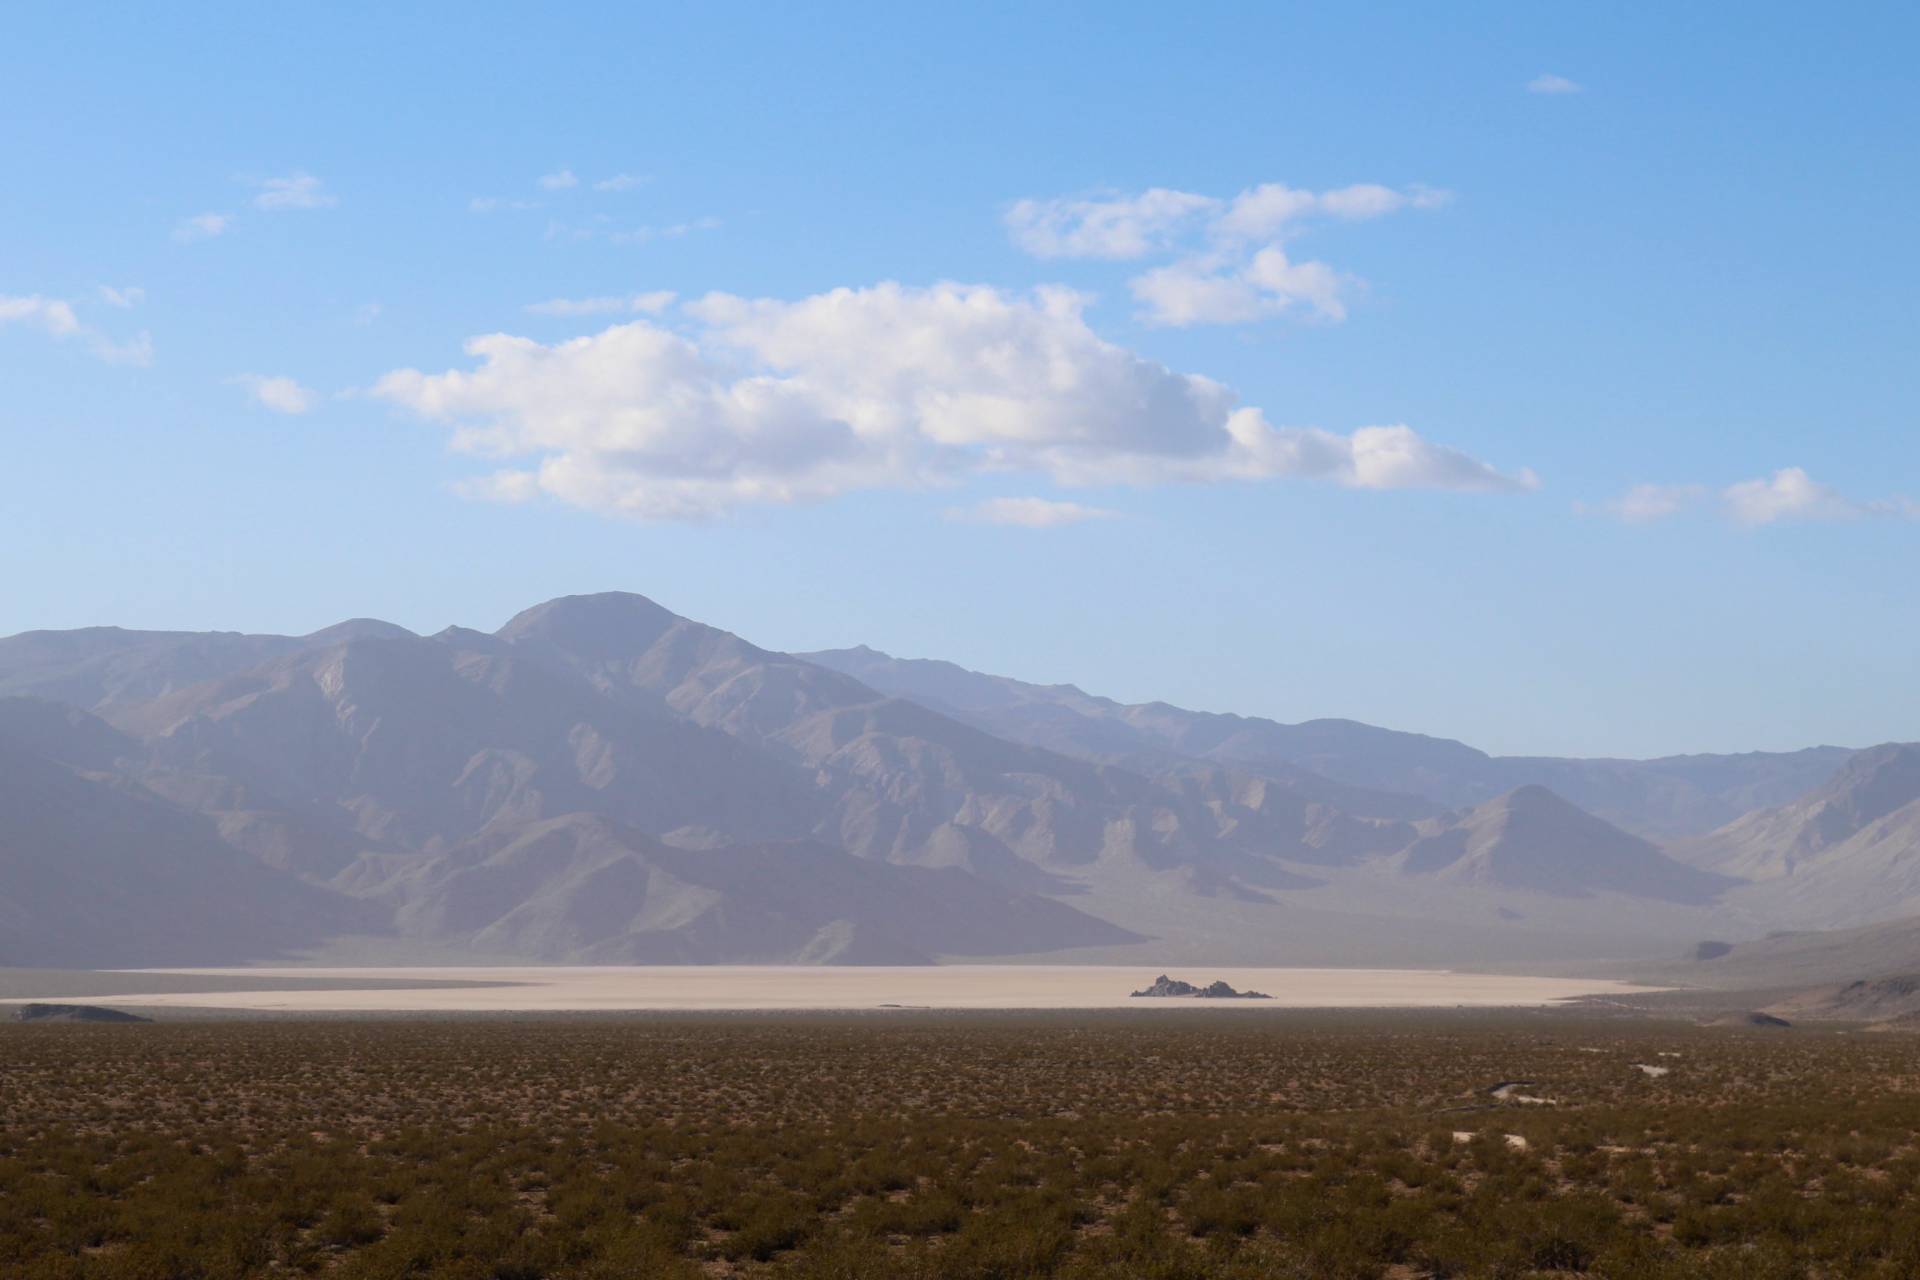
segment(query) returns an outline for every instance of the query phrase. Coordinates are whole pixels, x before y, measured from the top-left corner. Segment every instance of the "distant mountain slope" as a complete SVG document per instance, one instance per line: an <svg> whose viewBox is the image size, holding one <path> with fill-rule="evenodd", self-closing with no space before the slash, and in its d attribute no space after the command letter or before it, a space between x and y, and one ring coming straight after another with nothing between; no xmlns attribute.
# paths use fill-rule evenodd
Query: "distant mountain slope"
<svg viewBox="0 0 1920 1280"><path fill-rule="evenodd" d="M1656 846L1583 811L1543 787L1528 785L1457 816L1419 824L1420 836L1397 857L1405 872L1566 897L1606 892L1679 903L1706 903L1736 883L1731 879L1694 869L1669 858Z"/></svg>
<svg viewBox="0 0 1920 1280"><path fill-rule="evenodd" d="M1756 923L1800 920L1778 901L1739 915L1722 907L1727 878L1671 862L1656 848L1536 785L1492 787L1508 768L1561 773L1622 803L1673 793L1676 812L1781 788L1816 755L1665 762L1502 762L1463 745L1336 720L1297 725L1118 703L865 652L838 661L908 693L876 689L847 670L762 648L627 593L550 600L489 633L455 627L429 637L364 619L301 638L133 632L34 633L0 642L0 684L45 695L0 701L0 747L19 758L0 801L0 923L17 962L78 961L61 939L123 937L128 963L259 959L353 933L387 934L404 948L548 959L891 960L1126 948L1145 935L1188 956L1226 947L1249 959L1337 943L1350 961L1382 930L1424 959L1465 945L1476 958L1578 945L1587 956L1669 939L1747 936ZM1417 784L1418 795L1374 786L1381 779ZM1464 793L1473 804L1449 810L1437 797ZM79 914L55 926L65 897Z"/></svg>
<svg viewBox="0 0 1920 1280"><path fill-rule="evenodd" d="M1644 761L1491 756L1458 742L1335 719L1284 724L1255 717L1190 711L1160 703L1129 705L1090 695L1071 685L1039 685L973 672L948 662L896 658L861 646L802 655L889 693L932 705L997 735L1093 759L1129 761L1143 768L1172 757L1233 763L1252 768L1300 767L1357 788L1419 796L1451 808L1478 804L1520 786L1542 784L1581 807L1635 832L1657 839L1703 833L1755 808L1790 800L1823 783L1851 753L1843 748L1819 747L1797 752L1680 756Z"/></svg>
<svg viewBox="0 0 1920 1280"><path fill-rule="evenodd" d="M1695 865L1759 881L1742 899L1769 917L1791 919L1808 925L1843 926L1920 912L1920 744L1891 744L1854 754L1829 783L1793 803L1750 814L1705 837L1676 845L1674 852Z"/></svg>
<svg viewBox="0 0 1920 1280"><path fill-rule="evenodd" d="M257 665L275 657L367 636L407 636L412 634L390 623L358 618L303 637L213 632L206 633L135 631L114 627L98 627L69 631L35 631L0 639L0 696L38 696L98 712L126 703L144 701Z"/></svg>
<svg viewBox="0 0 1920 1280"><path fill-rule="evenodd" d="M268 958L370 925L379 917L367 905L307 884L248 858L223 843L211 822L169 806L133 783L27 750L20 745L21 705L0 700L0 961L0 964L98 967L221 963L244 957ZM69 754L76 741L105 741L112 731L76 722L74 738L51 746L56 754ZM43 704L23 708L36 727L46 724Z"/></svg>
<svg viewBox="0 0 1920 1280"><path fill-rule="evenodd" d="M1134 942L1142 939L1057 901L998 888L962 870L879 865L811 842L700 850L677 849L599 816L576 814L529 824L496 828L401 874L378 895L396 904L400 931L504 954L595 963L817 962L902 964L928 963L937 955L991 955Z"/></svg>

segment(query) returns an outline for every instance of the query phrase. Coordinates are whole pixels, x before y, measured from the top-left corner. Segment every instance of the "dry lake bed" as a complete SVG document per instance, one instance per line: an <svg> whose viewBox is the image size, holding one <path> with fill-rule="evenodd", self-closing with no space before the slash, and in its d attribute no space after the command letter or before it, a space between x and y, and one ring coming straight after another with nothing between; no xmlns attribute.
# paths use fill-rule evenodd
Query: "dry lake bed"
<svg viewBox="0 0 1920 1280"><path fill-rule="evenodd" d="M440 1013L929 1009L966 1010L1161 1008L1481 1008L1542 1006L1585 996L1628 995L1652 989L1604 979L1553 978L1411 969L1184 967L1171 976L1202 984L1221 979L1238 989L1267 992L1272 1000L1134 999L1129 992L1152 983L1155 972L1132 966L957 965L912 967L761 966L629 966L184 969L92 972L63 991L57 978L35 984L33 992L0 986L0 1002L33 1000L291 1013Z"/></svg>

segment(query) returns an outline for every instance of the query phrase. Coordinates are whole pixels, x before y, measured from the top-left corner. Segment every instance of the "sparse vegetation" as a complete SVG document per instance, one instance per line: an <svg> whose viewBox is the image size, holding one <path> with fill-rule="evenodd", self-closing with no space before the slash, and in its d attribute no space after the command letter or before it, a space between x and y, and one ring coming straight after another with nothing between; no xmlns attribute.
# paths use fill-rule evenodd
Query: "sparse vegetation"
<svg viewBox="0 0 1920 1280"><path fill-rule="evenodd" d="M1291 1277L1902 1277L1920 1272L1920 1042L1899 1035L1771 1034L1522 1015L1297 1015L1269 1011L1185 1016L720 1017L623 1021L249 1022L0 1027L0 1274L12 1277L213 1278L297 1273L347 1277L783 1277L795 1280ZM1552 1104L1490 1100L1488 1085L1515 1078Z"/></svg>

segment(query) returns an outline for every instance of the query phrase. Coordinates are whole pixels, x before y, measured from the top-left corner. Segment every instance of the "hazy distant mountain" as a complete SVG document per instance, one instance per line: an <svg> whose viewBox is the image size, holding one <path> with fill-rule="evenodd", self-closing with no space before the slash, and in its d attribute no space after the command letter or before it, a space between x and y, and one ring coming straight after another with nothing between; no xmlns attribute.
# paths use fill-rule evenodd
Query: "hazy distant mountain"
<svg viewBox="0 0 1920 1280"><path fill-rule="evenodd" d="M1420 836L1397 857L1399 867L1410 874L1566 896L1603 892L1681 903L1706 903L1735 884L1735 880L1689 867L1667 856L1658 847L1577 808L1542 786L1525 786L1455 817L1419 823Z"/></svg>
<svg viewBox="0 0 1920 1280"><path fill-rule="evenodd" d="M1590 793L1652 830L1828 784L1828 751L1646 762L1500 760L1458 743L1334 720L1301 725L1139 706L856 650L805 658L769 651L629 594L560 598L521 613L494 634L454 627L430 637L365 619L302 637L140 632L103 628L0 639L0 688L38 695L0 701L0 962L92 964L240 961L321 946L350 957L353 933L502 959L876 962L1082 950L1112 959L1134 945L1303 961L1335 941L1351 963L1372 936L1402 959L1608 951L1805 922L1791 901L1717 873L1764 863L1701 847L1688 867L1576 803ZM1861 760L1800 823L1778 816L1753 828L1819 830L1825 853L1871 848L1899 868L1901 762ZM1838 905L1860 885L1834 871L1831 891ZM1861 883L1883 895L1893 871Z"/></svg>
<svg viewBox="0 0 1920 1280"><path fill-rule="evenodd" d="M93 711L153 698L250 667L284 654L341 643L350 638L375 635L408 636L403 627L360 618L302 637L213 633L131 631L115 627L98 627L69 631L35 631L0 639L0 696L27 695L52 699Z"/></svg>
<svg viewBox="0 0 1920 1280"><path fill-rule="evenodd" d="M1920 912L1920 744L1890 744L1854 754L1828 783L1790 804L1750 814L1705 837L1676 845L1673 852L1696 865L1759 882L1741 898L1768 915L1808 924L1845 925Z"/></svg>
<svg viewBox="0 0 1920 1280"><path fill-rule="evenodd" d="M1358 788L1418 796L1448 807L1475 805L1523 785L1541 785L1620 826L1655 839L1702 833L1758 807L1791 800L1826 780L1851 753L1845 748L1818 747L1796 752L1679 756L1647 761L1492 756L1456 741L1383 729L1347 720L1316 720L1292 725L1240 715L1188 711L1162 703L1126 705L1085 693L1072 685L1039 685L973 672L945 661L898 659L865 647L809 653L807 659L853 676L875 688L937 708L1000 736L1092 759L1125 761L1144 768L1171 757L1226 762L1267 769L1295 766Z"/></svg>
<svg viewBox="0 0 1920 1280"><path fill-rule="evenodd" d="M371 926L379 917L370 907L313 887L244 856L221 840L212 822L164 803L132 781L96 770L102 754L130 746L97 721L72 713L49 714L47 704L0 699L0 965L122 966L219 963L243 957L269 957ZM46 744L41 752L21 745L28 735Z"/></svg>
<svg viewBox="0 0 1920 1280"><path fill-rule="evenodd" d="M531 824L500 826L398 875L376 895L395 904L401 933L462 944L476 951L600 963L806 962L908 964L929 962L937 955L998 955L1140 941L1139 937L1050 899L999 888L961 870L879 865L809 841L705 850L675 849L601 816L570 815Z"/></svg>

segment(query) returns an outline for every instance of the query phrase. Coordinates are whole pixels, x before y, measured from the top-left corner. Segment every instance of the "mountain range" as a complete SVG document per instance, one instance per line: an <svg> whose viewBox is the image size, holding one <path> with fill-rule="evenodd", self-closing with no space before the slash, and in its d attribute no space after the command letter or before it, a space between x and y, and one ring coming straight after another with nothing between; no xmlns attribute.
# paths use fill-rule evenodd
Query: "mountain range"
<svg viewBox="0 0 1920 1280"><path fill-rule="evenodd" d="M1920 746L1635 760L1494 757L1458 742L1330 719L1297 724L1106 699L858 648L797 655L770 651L626 593L539 604L492 633L453 627L430 637L364 618L301 637L90 629L0 638L0 965L200 964L281 958L452 957L506 961L918 963L952 958L1206 958L1244 963L1531 963L1676 950L1702 938L1755 939L1774 929L1860 925L1920 910Z"/></svg>

